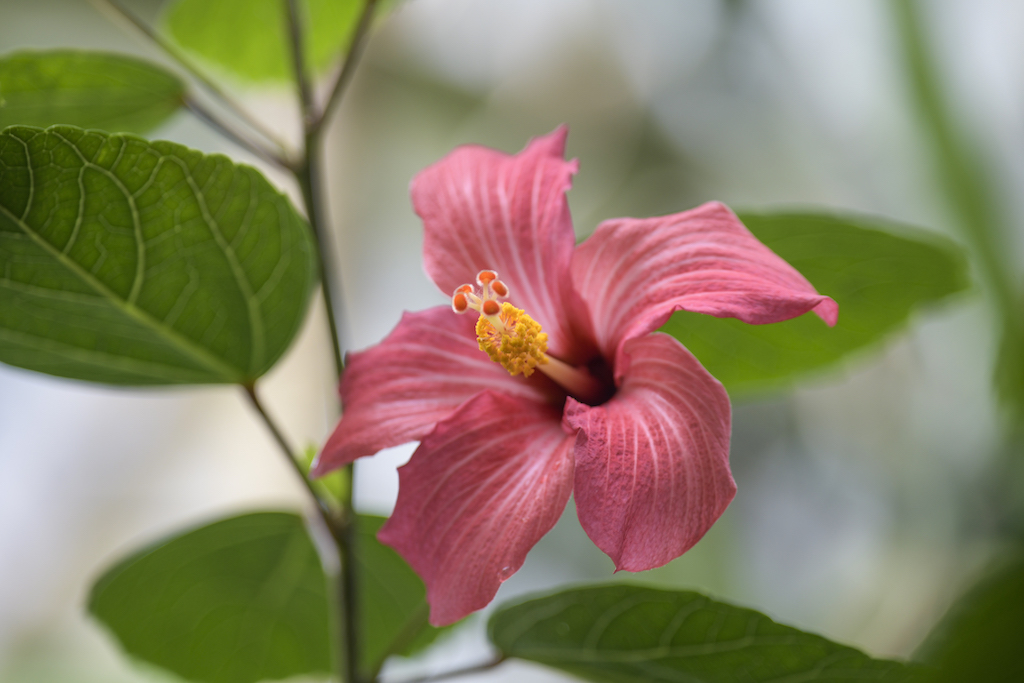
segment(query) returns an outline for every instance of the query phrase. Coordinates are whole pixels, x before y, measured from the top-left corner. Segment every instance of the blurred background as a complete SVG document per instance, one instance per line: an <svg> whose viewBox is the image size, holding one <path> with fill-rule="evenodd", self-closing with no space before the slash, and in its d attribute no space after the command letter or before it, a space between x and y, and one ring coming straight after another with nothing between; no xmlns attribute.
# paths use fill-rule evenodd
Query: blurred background
<svg viewBox="0 0 1024 683"><path fill-rule="evenodd" d="M883 216L964 239L950 198L937 178L937 152L922 124L904 51L906 31L886 0L517 0L406 0L381 22L329 138L330 205L342 275L346 345L354 350L378 342L406 311L446 302L425 277L420 261L421 228L407 198L410 178L460 143L475 142L512 152L564 122L570 126L568 154L581 162L569 202L580 238L606 218L676 212L716 198L737 209L825 207ZM584 535L571 507L497 599L571 583L625 579L700 590L883 657L908 658L947 607L1000 549L1004 521L998 503L1007 428L991 381L999 339L985 279L976 275L974 289L913 318L907 328L789 393L735 403L732 461L740 493L723 518L694 550L664 568L639 575L612 575L612 564ZM83 612L91 581L118 557L168 533L237 511L302 508L303 494L237 388L132 391L103 388L0 366L0 680L9 683L64 681L118 683L171 680L123 658L113 640ZM1018 225L1024 206L1024 4L993 0L932 0L916 17L958 135L976 152L987 191L1004 225ZM163 56L84 0L2 0L0 51L65 46L131 52L166 64ZM315 306L299 340L265 382L267 401L297 443L319 444L333 426L335 405L325 327ZM478 615L425 655L387 668L389 681L485 660L483 619ZM398 489L395 468L410 456L412 445L358 463L358 508L387 515ZM232 90L281 136L297 139L296 111L288 87L254 90L234 83ZM184 113L150 136L260 164ZM477 677L482 681L562 681L566 677L517 663ZM999 250L1012 265L1023 261L1024 230L1006 232ZM157 0L125 3L152 21L162 10ZM285 176L261 166L271 180L296 197Z"/></svg>

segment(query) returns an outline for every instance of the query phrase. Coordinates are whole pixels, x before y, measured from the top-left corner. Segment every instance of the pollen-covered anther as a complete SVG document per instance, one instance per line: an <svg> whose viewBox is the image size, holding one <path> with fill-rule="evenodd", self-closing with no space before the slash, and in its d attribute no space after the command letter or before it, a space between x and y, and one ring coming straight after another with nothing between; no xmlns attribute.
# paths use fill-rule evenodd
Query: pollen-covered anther
<svg viewBox="0 0 1024 683"><path fill-rule="evenodd" d="M522 374L527 378L533 373L536 366L548 363L547 350L547 334L541 331L541 326L522 310L506 302L500 305L500 311L493 315L485 313L478 320L476 329L479 346L493 361L499 363L512 375ZM486 300L485 306L498 303L492 300Z"/></svg>
<svg viewBox="0 0 1024 683"><path fill-rule="evenodd" d="M496 317L501 309L499 299L507 298L509 291L508 286L498 278L497 272L492 270L481 270L477 276L478 287L471 284L463 284L456 288L452 295L452 308L455 313L462 314L469 310L474 310L481 314L492 318L492 323L500 327L500 323Z"/></svg>
<svg viewBox="0 0 1024 683"><path fill-rule="evenodd" d="M462 314L471 308L479 311L480 298L475 295L473 285L469 284L463 284L456 288L452 296L452 308L455 313Z"/></svg>

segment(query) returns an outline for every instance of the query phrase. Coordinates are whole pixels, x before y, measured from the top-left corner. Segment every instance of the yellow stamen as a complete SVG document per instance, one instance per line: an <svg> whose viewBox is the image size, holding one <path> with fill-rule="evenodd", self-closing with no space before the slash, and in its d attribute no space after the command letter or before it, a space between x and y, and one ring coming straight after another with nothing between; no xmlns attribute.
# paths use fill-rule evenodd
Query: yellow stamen
<svg viewBox="0 0 1024 683"><path fill-rule="evenodd" d="M498 273L492 270L482 270L477 277L478 290L471 284L460 285L452 295L452 308L455 313L463 314L471 310L479 313L476 332L480 349L514 376L520 374L529 377L538 369L576 398L594 404L606 397L606 388L584 367L574 367L546 353L548 335L542 331L541 325L520 309L507 302L499 303L498 299L503 299L509 295L509 289L498 277Z"/></svg>
<svg viewBox="0 0 1024 683"><path fill-rule="evenodd" d="M541 331L541 326L522 310L507 302L503 302L497 315L488 315L482 312L476 326L477 337L480 349L488 354L491 359L501 365L512 375L522 374L527 378L533 373L536 366L548 363L547 348L547 334Z"/></svg>

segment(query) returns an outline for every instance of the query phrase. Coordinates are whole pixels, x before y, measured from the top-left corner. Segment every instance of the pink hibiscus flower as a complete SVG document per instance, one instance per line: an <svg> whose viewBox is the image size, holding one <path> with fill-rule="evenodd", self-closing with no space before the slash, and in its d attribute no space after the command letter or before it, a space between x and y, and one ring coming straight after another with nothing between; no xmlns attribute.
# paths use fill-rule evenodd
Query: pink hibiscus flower
<svg viewBox="0 0 1024 683"><path fill-rule="evenodd" d="M654 331L679 309L762 324L785 320L812 310L833 326L838 306L754 237L725 205L714 202L667 217L608 220L577 247L565 194L578 163L564 160L565 127L532 141L521 153L512 156L478 146L463 146L419 174L412 183L412 202L425 227L424 261L427 274L442 291L453 294L453 304L406 315L381 344L350 356L340 389L345 414L313 467L317 476L387 447L417 440L421 443L401 472L396 509L378 537L396 549L425 581L433 625L449 624L490 602L501 583L521 567L530 548L556 523L572 493L583 529L619 570L640 571L663 565L692 547L724 511L736 492L728 461L731 413L727 392L675 338Z"/></svg>

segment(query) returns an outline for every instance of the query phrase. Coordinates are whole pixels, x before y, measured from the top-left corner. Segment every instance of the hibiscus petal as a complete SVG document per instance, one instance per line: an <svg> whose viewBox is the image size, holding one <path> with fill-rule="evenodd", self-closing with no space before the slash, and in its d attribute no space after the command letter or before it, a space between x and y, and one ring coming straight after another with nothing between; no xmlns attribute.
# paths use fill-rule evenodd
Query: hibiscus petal
<svg viewBox="0 0 1024 683"><path fill-rule="evenodd" d="M779 322L812 310L831 326L835 324L839 308L831 298L818 294L812 285L796 270L755 238L728 207L718 202L711 202L679 214L643 219L617 219L606 221L577 249L572 262L573 282L589 308L599 347L607 358L613 358L624 340L642 336L664 324L672 312L680 309L723 317L734 317L752 324Z"/></svg>
<svg viewBox="0 0 1024 683"><path fill-rule="evenodd" d="M619 391L607 404L591 407L569 399L565 413L566 426L579 430L575 447L575 499L580 523L593 542L613 559L618 570L639 571L663 565L692 547L720 516L736 493L729 467L730 407L728 397L723 388L677 340L662 333L627 341L620 359L625 366Z"/></svg>
<svg viewBox="0 0 1024 683"><path fill-rule="evenodd" d="M396 328L378 345L364 351L349 354L340 389L344 415L314 465L313 474L318 476L382 449L420 439L430 432L438 421L447 417L466 400L486 389L493 389L512 395L543 401L547 396L535 383L512 377L478 348L474 328L475 316L458 316L446 305L415 313L405 313Z"/></svg>
<svg viewBox="0 0 1024 683"><path fill-rule="evenodd" d="M441 422L422 442L408 464L399 469L400 487L396 509L377 537L397 550L424 580L431 609L430 622L437 626L450 624L491 602L501 583L521 567L530 548L556 523L572 491L572 438L560 426L560 411L553 407L488 391L458 409L450 418Z"/></svg>
<svg viewBox="0 0 1024 683"><path fill-rule="evenodd" d="M568 305L573 295L568 268L576 241L565 195L579 164L563 159L567 129L563 126L549 135L532 140L522 152L513 156L481 146L462 146L416 176L410 189L415 210L424 222L424 264L429 277L448 296L460 285L474 282L479 270L494 269L510 289L510 300L540 323L549 336L549 347L558 354L571 350Z"/></svg>

